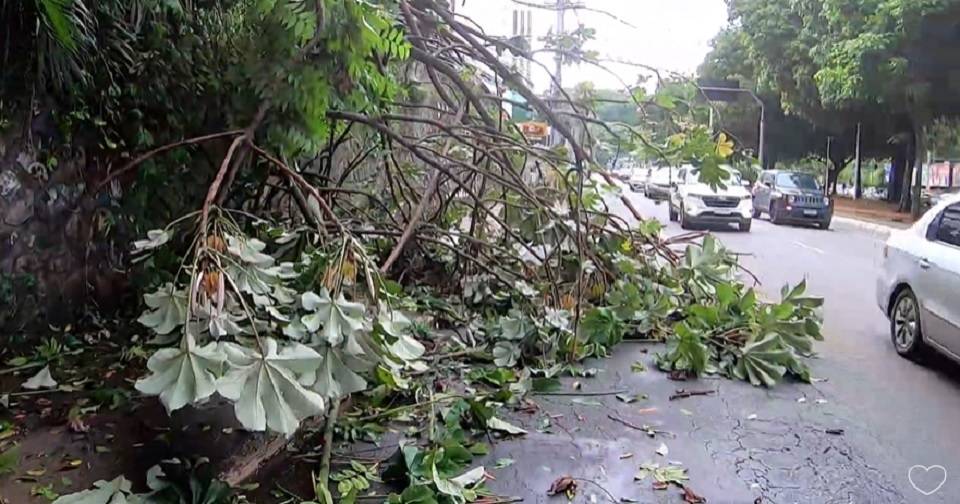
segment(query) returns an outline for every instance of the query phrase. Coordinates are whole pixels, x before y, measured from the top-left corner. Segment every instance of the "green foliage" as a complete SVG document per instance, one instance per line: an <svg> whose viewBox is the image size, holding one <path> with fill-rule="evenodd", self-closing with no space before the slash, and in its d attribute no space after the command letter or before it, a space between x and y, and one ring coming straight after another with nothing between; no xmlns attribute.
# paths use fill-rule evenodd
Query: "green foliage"
<svg viewBox="0 0 960 504"><path fill-rule="evenodd" d="M20 454L19 446L15 445L0 453L0 476L15 472L19 466Z"/></svg>
<svg viewBox="0 0 960 504"><path fill-rule="evenodd" d="M54 504L116 504L120 503L141 504L229 504L233 502L233 492L228 485L216 479L214 475L215 470L211 464L201 462L195 463L176 460L167 460L147 471L146 479L149 490L146 494L133 494L131 482L122 476L110 481L97 481L91 489L56 498Z"/></svg>
<svg viewBox="0 0 960 504"><path fill-rule="evenodd" d="M623 323L612 309L603 307L592 309L585 314L581 326L582 332L586 335L588 342L598 345L604 348L612 348L622 341L625 328Z"/></svg>
<svg viewBox="0 0 960 504"><path fill-rule="evenodd" d="M699 375L716 372L748 381L755 385L772 386L788 375L804 381L810 381L810 371L801 359L813 353L813 340L822 340L818 310L822 303L822 299L805 296L806 284L802 282L792 288L784 287L780 303L765 303L758 300L756 292L737 284L719 283L715 285L715 300L704 300L687 308L683 320L675 325L675 336L667 339L670 344L667 352L658 356L658 366L665 370Z"/></svg>
<svg viewBox="0 0 960 504"><path fill-rule="evenodd" d="M337 491L339 495L339 502L346 504L352 504L356 502L359 495L370 488L370 483L380 481L374 468L367 467L354 461L350 461L350 468L331 474L330 479L337 483Z"/></svg>

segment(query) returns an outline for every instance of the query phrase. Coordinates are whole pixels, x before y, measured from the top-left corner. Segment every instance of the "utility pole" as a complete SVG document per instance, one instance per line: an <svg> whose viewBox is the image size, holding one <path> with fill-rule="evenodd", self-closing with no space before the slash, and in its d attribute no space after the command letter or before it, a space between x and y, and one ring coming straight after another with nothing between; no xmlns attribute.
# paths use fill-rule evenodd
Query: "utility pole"
<svg viewBox="0 0 960 504"><path fill-rule="evenodd" d="M565 24L566 0L556 0L556 8L557 14L555 32L555 36L560 37L564 35ZM559 97L562 93L562 77L563 55L561 48L558 48L555 58L555 86L557 87L555 95Z"/></svg>
<svg viewBox="0 0 960 504"><path fill-rule="evenodd" d="M831 155L831 146L833 138L832 136L827 136L826 162L825 176L824 191L824 195L829 197L829 183L830 165L832 164Z"/></svg>

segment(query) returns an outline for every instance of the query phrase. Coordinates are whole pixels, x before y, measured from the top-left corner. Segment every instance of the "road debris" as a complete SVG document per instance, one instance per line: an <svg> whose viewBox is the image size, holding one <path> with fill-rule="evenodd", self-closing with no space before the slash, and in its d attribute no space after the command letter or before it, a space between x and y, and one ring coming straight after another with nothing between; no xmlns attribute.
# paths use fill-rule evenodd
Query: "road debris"
<svg viewBox="0 0 960 504"><path fill-rule="evenodd" d="M568 499L572 499L576 495L577 483L575 479L568 475L566 475L558 478L553 482L547 492L548 496L554 496L564 494Z"/></svg>
<svg viewBox="0 0 960 504"><path fill-rule="evenodd" d="M675 393L669 397L669 401L697 396L705 396L714 394L718 391L714 390L700 390L688 391L684 389L677 389Z"/></svg>
<svg viewBox="0 0 960 504"><path fill-rule="evenodd" d="M659 447L657 448L656 453L662 456L666 457L669 453L669 448L664 444L666 443L661 443Z"/></svg>
<svg viewBox="0 0 960 504"><path fill-rule="evenodd" d="M683 492L683 499L685 503L692 504L702 504L707 502L707 500L701 496L695 493L689 486L681 485Z"/></svg>

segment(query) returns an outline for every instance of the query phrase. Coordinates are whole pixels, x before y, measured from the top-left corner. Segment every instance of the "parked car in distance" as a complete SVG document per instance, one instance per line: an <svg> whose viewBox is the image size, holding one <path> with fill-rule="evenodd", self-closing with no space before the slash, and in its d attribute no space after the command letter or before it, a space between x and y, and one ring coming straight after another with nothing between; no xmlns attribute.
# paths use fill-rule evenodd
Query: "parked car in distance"
<svg viewBox="0 0 960 504"><path fill-rule="evenodd" d="M953 187L954 188L949 188L940 192L933 193L930 195L929 202L930 207L935 206L944 201L955 196L960 193L960 189Z"/></svg>
<svg viewBox="0 0 960 504"><path fill-rule="evenodd" d="M819 183L812 174L775 170L763 171L753 191L753 218L759 218L762 213L767 213L774 224L793 223L810 223L818 225L822 229L829 229L833 214L833 206L829 197L825 196Z"/></svg>
<svg viewBox="0 0 960 504"><path fill-rule="evenodd" d="M644 192L653 172L653 168L637 168L632 170L628 182L631 191L636 192Z"/></svg>
<svg viewBox="0 0 960 504"><path fill-rule="evenodd" d="M669 200L672 186L678 181L679 168L671 167L663 167L654 169L644 189L644 196L654 201L665 201Z"/></svg>
<svg viewBox="0 0 960 504"><path fill-rule="evenodd" d="M960 289L960 195L954 195L937 204L909 229L892 233L884 246L882 271L877 284L877 303L890 322L890 334L895 349L901 356L914 356L926 345L960 363L960 303L956 300Z"/></svg>
<svg viewBox="0 0 960 504"><path fill-rule="evenodd" d="M679 169L677 183L671 194L669 214L670 221L679 221L682 228L688 229L700 224L736 224L741 231L749 232L752 224L752 211L751 194L743 184L740 173L730 168L726 168L730 176L724 183L725 187L715 187L699 182L699 171L692 167Z"/></svg>

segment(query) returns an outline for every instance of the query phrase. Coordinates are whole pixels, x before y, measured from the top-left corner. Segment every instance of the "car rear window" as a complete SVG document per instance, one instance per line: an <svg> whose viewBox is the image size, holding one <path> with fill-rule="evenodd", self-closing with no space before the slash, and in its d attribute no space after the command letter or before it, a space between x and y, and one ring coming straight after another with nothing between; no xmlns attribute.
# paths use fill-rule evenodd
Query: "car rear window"
<svg viewBox="0 0 960 504"><path fill-rule="evenodd" d="M781 173L777 175L776 182L777 186L785 188L794 188L814 190L819 190L819 185L815 177L809 174L803 173Z"/></svg>

